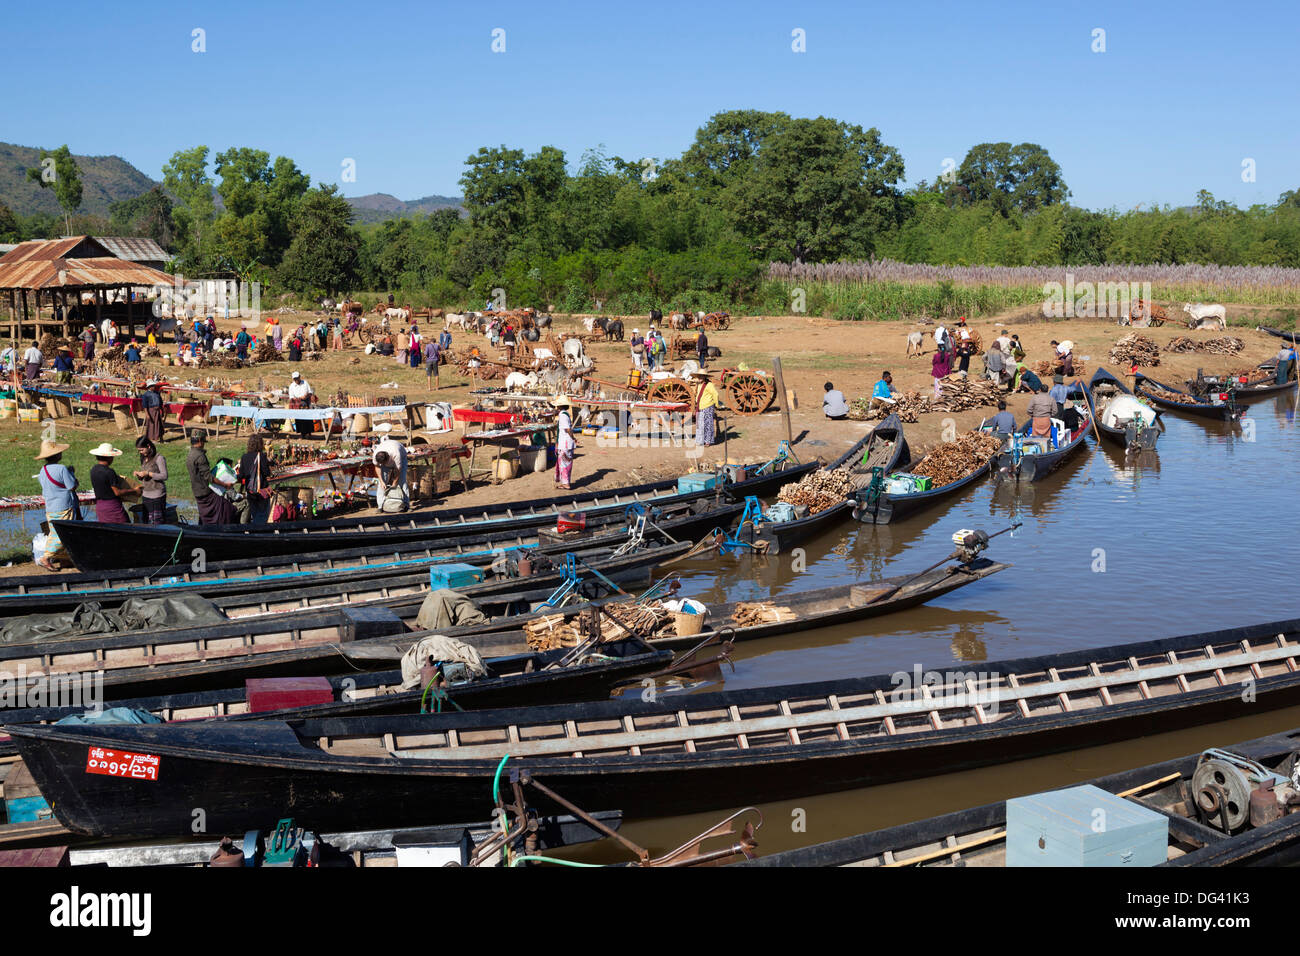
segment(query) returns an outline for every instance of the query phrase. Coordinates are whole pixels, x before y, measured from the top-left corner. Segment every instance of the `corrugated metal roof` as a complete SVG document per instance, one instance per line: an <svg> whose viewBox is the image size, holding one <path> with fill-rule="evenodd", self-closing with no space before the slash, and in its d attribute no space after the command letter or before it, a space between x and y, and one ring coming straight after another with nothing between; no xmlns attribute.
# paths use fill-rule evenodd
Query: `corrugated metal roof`
<svg viewBox="0 0 1300 956"><path fill-rule="evenodd" d="M170 257L154 239L137 237L101 237L95 238L110 254L122 259L137 262L166 262Z"/></svg>
<svg viewBox="0 0 1300 956"><path fill-rule="evenodd" d="M46 260L37 259L12 261L7 256L0 260L0 290L39 289L43 290L82 287L93 287L172 285L174 277L159 270L114 257L77 258Z"/></svg>
<svg viewBox="0 0 1300 956"><path fill-rule="evenodd" d="M52 240L32 240L21 243L13 250L0 258L0 265L26 261L48 261L72 257L91 258L113 255L105 247L93 238L88 236L76 236Z"/></svg>

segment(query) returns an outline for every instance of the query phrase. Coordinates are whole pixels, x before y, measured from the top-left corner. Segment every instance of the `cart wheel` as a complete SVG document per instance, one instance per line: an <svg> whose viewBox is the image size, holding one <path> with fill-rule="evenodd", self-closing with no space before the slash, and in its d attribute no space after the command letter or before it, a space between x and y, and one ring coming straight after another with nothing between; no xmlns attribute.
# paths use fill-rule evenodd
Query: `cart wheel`
<svg viewBox="0 0 1300 956"><path fill-rule="evenodd" d="M677 403L684 403L693 406L693 397L689 384L679 379L667 379L654 383L647 392L647 400L654 402Z"/></svg>
<svg viewBox="0 0 1300 956"><path fill-rule="evenodd" d="M775 397L775 387L772 379L753 372L736 372L729 377L725 385L729 399L729 407L740 414L747 415L762 413L771 405Z"/></svg>

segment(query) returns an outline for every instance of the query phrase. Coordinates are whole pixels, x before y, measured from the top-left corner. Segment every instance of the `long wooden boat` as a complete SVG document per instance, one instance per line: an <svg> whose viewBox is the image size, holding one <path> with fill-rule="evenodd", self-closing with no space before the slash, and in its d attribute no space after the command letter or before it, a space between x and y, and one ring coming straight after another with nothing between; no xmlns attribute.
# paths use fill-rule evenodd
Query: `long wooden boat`
<svg viewBox="0 0 1300 956"><path fill-rule="evenodd" d="M1165 864L1169 866L1292 865L1300 860L1300 815L1292 813L1254 826L1247 820L1234 828L1231 815L1226 833L1221 812L1207 814L1199 799L1206 785L1197 779L1197 768L1217 756L1214 750L1092 779L1076 786L1090 785L1156 812L1168 820L1168 842ZM1007 805L1004 801L758 858L737 865L771 867L859 866L864 867L1002 867L1007 865ZM1239 743L1222 749L1260 765L1265 770L1289 779L1300 748L1300 729ZM1239 791L1248 795L1251 785L1244 779ZM1204 797L1214 807L1212 794Z"/></svg>
<svg viewBox="0 0 1300 956"><path fill-rule="evenodd" d="M191 566L53 575L43 574L9 579L0 601L0 617L71 610L88 600L107 605L131 598L196 594L207 597L272 592L334 584L339 586L405 574L426 574L432 565L453 562L489 567L505 559L535 552L554 556L568 551L587 552L616 549L629 541L632 515L611 514L589 524L586 530L559 535L541 529L529 536L510 530L457 539L452 546L371 547L283 557L256 558L210 563L198 571ZM642 540L655 543L697 540L715 529L729 530L743 510L743 504L701 500L648 509Z"/></svg>
<svg viewBox="0 0 1300 956"><path fill-rule="evenodd" d="M1135 383L1136 392L1158 406L1175 413L1197 418L1228 422L1240 418L1244 410L1236 404L1231 389L1216 394L1217 398L1210 400L1201 398L1138 373ZM1171 393L1187 397L1187 401L1179 401L1164 397L1163 393Z"/></svg>
<svg viewBox="0 0 1300 956"><path fill-rule="evenodd" d="M1152 641L978 665L979 671L915 672L728 692L438 715L103 726L8 726L29 771L65 827L82 833L151 835L189 832L191 806L205 807L210 828L233 829L250 818L267 818L291 803L305 826L331 827L363 810L378 825L467 817L504 760L539 777L577 803L614 802L631 815L659 815L778 800L956 771L1254 714L1300 702L1300 619ZM86 769L108 751L146 756L157 777L133 780Z"/></svg>
<svg viewBox="0 0 1300 956"><path fill-rule="evenodd" d="M993 459L991 455L974 471L945 485L925 491L915 491L908 493L892 493L881 491L872 495L869 490L859 491L854 497L853 517L856 521L872 524L886 524L912 516L964 490L988 474ZM909 471L915 466L910 464L900 470Z"/></svg>
<svg viewBox="0 0 1300 956"><path fill-rule="evenodd" d="M1279 329L1268 327L1257 327L1258 330L1279 338L1292 342L1294 344L1300 344L1300 332L1279 330Z"/></svg>
<svg viewBox="0 0 1300 956"><path fill-rule="evenodd" d="M61 714L78 713L97 703L108 706L189 691L220 690L254 677L338 675L345 679L366 671L391 669L414 643L433 632L409 630L397 613L387 607L355 607L248 618L217 627L174 628L141 634L102 635L35 645L0 645L0 669L25 676L25 691L13 685L10 702L63 700ZM747 641L869 619L915 607L1005 569L1006 565L976 558L917 574L896 576L862 585L843 585L783 595L779 599L785 612L772 620L738 627L731 623L740 602L711 607L711 624L698 636L644 635L656 649L681 650L710 637ZM472 644L485 658L532 654L523 626L558 614L567 623L592 608L628 599L620 596L553 609L539 606L525 614L509 613L517 605L528 607L549 597L550 589L502 593L478 602L481 610L499 612L480 624L441 628L436 632ZM185 716L221 716L217 710Z"/></svg>
<svg viewBox="0 0 1300 956"><path fill-rule="evenodd" d="M424 710L478 709L606 699L614 687L668 666L674 653L666 648L654 648L633 637L601 643L596 653L568 666L557 666L571 649L534 651L483 660L488 676L444 688L444 694L430 695L421 688L404 691L401 668L370 671L353 668L344 674L322 675L300 673L296 676L318 676L328 681L334 701L273 711L250 711L247 685L232 686L214 690L180 691L145 697L116 698L109 686L110 699L97 701L101 706L147 711L168 722L218 717L235 719L292 718L394 714L418 714ZM63 718L87 712L89 706L69 703L0 710L5 722L51 724ZM16 752L11 740L0 737L0 757ZM346 659L335 655L334 664L346 663Z"/></svg>
<svg viewBox="0 0 1300 956"><path fill-rule="evenodd" d="M286 525L166 526L107 524L95 522L54 522L61 542L80 571L98 571L131 568L158 568L189 564L197 548L209 562L255 557L306 555L345 549L423 543L539 528L553 522L564 511L581 511L589 519L623 515L629 505L638 502L667 508L684 503L720 502L771 493L817 466L809 462L712 490L681 493L657 483L591 496L494 504L474 509L295 523Z"/></svg>
<svg viewBox="0 0 1300 956"><path fill-rule="evenodd" d="M1058 447L1039 452L1027 453L1016 448L1017 441L1030 434L1033 420L1026 420L1015 435L1009 437L1006 447L994 456L991 467L998 479L1010 477L1017 481L1035 482L1044 478L1062 466L1066 460L1086 444L1086 438L1092 427L1089 406L1085 401L1081 424L1076 430L1066 435L1064 442L1058 442Z"/></svg>
<svg viewBox="0 0 1300 956"><path fill-rule="evenodd" d="M1261 364L1256 369L1272 373L1272 381L1266 379L1251 385L1245 376L1238 378L1223 379L1216 377L1205 377L1198 382L1193 380L1186 382L1194 395L1207 386L1211 389L1219 388L1231 390L1236 401L1249 401L1264 398L1297 388L1294 368L1288 381L1280 383L1276 382L1277 359Z"/></svg>
<svg viewBox="0 0 1300 956"><path fill-rule="evenodd" d="M850 469L856 489L865 488L871 483L875 469L879 468L882 475L896 469L899 463L910 457L901 420L892 413L826 468L831 471L842 468ZM835 527L853 512L854 500L850 497L816 513L784 522L762 522L754 529L753 540L764 542L768 554L786 553L799 544Z"/></svg>
<svg viewBox="0 0 1300 956"><path fill-rule="evenodd" d="M1155 449L1162 427L1159 418L1159 412L1140 405L1132 391L1118 378L1103 368L1099 368L1090 379L1085 394L1089 409L1102 437L1122 448L1138 451ZM1112 404L1120 399L1128 409L1127 416L1122 409L1116 409L1114 415L1107 414ZM1149 422L1142 408L1151 413Z"/></svg>

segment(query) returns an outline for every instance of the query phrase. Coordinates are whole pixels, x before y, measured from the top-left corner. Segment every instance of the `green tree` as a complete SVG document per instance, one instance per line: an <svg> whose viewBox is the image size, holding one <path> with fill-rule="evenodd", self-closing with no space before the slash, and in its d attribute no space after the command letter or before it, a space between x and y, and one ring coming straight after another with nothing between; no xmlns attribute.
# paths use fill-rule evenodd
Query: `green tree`
<svg viewBox="0 0 1300 956"><path fill-rule="evenodd" d="M957 171L956 185L963 200L967 202L990 202L1003 216L1009 216L1012 209L1026 212L1064 201L1069 195L1059 167L1044 148L1036 144L1024 143L1013 146L1008 142L978 144L969 151Z"/></svg>
<svg viewBox="0 0 1300 956"><path fill-rule="evenodd" d="M197 146L190 149L177 151L163 167L165 189L175 201L173 213L177 229L180 257L184 266L192 272L202 270L211 262L213 240L211 227L215 216L215 202L213 196L213 182L207 171L208 146Z"/></svg>
<svg viewBox="0 0 1300 956"><path fill-rule="evenodd" d="M145 236L153 239L165 249L171 247L176 237L176 224L173 217L173 203L161 186L157 186L139 196L114 203L110 206L110 228L116 234L132 236Z"/></svg>
<svg viewBox="0 0 1300 956"><path fill-rule="evenodd" d="M21 241L22 231L20 223L8 206L0 202L0 241L7 243L15 243Z"/></svg>
<svg viewBox="0 0 1300 956"><path fill-rule="evenodd" d="M64 212L66 231L71 232L70 216L81 206L83 189L79 167L66 144L51 152L41 151L41 165L27 169L27 178L39 184L41 188L53 188L60 206Z"/></svg>
<svg viewBox="0 0 1300 956"><path fill-rule="evenodd" d="M291 224L294 236L279 268L280 275L287 285L298 290L319 290L331 296L340 291L354 287L358 273L361 240L359 234L352 227L353 211L349 202L339 195L336 185L321 185L300 197Z"/></svg>
<svg viewBox="0 0 1300 956"><path fill-rule="evenodd" d="M724 189L719 202L730 213L735 229L750 240L757 255L769 258L820 261L871 255L877 237L900 222L902 205L898 184L904 177L904 163L897 150L883 143L878 131L822 117L792 120L761 143L748 174Z"/></svg>

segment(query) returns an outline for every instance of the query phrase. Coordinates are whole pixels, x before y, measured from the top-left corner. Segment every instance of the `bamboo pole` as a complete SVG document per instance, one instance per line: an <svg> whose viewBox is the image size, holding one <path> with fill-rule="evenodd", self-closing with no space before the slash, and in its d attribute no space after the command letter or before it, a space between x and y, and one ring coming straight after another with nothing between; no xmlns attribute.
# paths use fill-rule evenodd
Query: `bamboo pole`
<svg viewBox="0 0 1300 956"><path fill-rule="evenodd" d="M787 434L787 441L791 446L793 443L792 424L791 419L789 397L784 383L781 360L779 356L774 356L772 360L777 386L780 391L782 412L784 417Z"/></svg>

